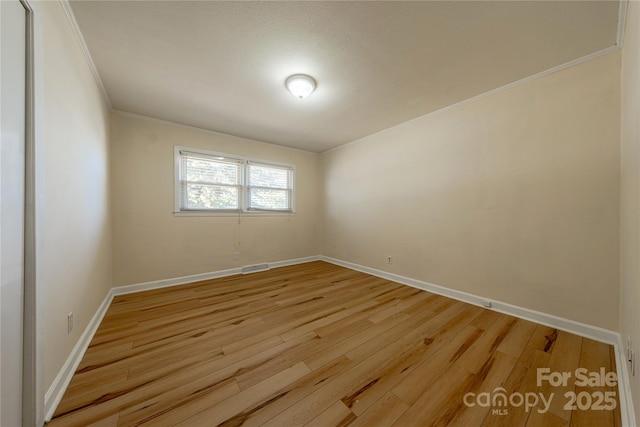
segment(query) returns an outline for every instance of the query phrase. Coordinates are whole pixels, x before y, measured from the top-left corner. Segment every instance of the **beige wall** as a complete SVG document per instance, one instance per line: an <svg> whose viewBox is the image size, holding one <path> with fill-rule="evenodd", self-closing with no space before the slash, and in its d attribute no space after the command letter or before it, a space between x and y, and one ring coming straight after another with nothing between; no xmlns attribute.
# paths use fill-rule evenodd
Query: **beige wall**
<svg viewBox="0 0 640 427"><path fill-rule="evenodd" d="M621 173L621 228L620 237L621 241L620 314L620 331L626 349L627 336L631 336L636 354L636 363L640 362L640 299L640 154L640 3L631 0L628 6L624 44L622 56ZM640 410L640 368L636 367L636 376L631 378L632 392L636 411Z"/></svg>
<svg viewBox="0 0 640 427"><path fill-rule="evenodd" d="M45 303L41 321L45 359L44 385L47 390L110 287L228 269L244 265L323 254L605 328L631 335L639 352L640 255L640 175L639 82L639 3L630 2L625 45L622 55L622 155L620 159L620 51L386 130L321 156L231 136L186 128L109 112L58 2L37 2L42 30L43 140L39 147L38 272ZM239 217L177 217L173 215L173 145L180 145L293 164L297 167L297 214L289 216ZM75 331L66 335L66 314L75 312ZM632 382L636 407L640 407L638 375ZM394 257L392 266L385 263L386 255ZM240 251L241 260L233 260L233 252Z"/></svg>
<svg viewBox="0 0 640 427"><path fill-rule="evenodd" d="M323 254L329 256L612 330L618 327L619 166L620 52L614 53L400 125L323 155L325 214ZM394 257L392 266L385 263L386 255Z"/></svg>
<svg viewBox="0 0 640 427"><path fill-rule="evenodd" d="M262 262L267 262L318 255L320 246L320 212L318 199L320 178L320 161L318 155L222 134L191 129L114 113L111 117L114 233L114 286L123 285L229 269ZM296 165L296 214L275 216L238 216L174 217L174 144L270 161ZM234 260L234 251L240 251L241 260Z"/></svg>
<svg viewBox="0 0 640 427"><path fill-rule="evenodd" d="M44 390L48 389L111 286L111 240L109 192L109 118L107 108L77 41L59 2L38 2L35 4L41 39L37 41L42 49L36 53L39 66L37 76L42 75L42 104L37 106L36 116L41 140L36 140L38 204L36 215L37 238L38 286L42 291L43 310L39 315L39 326L43 338ZM74 311L75 323L73 332L67 335L67 313Z"/></svg>

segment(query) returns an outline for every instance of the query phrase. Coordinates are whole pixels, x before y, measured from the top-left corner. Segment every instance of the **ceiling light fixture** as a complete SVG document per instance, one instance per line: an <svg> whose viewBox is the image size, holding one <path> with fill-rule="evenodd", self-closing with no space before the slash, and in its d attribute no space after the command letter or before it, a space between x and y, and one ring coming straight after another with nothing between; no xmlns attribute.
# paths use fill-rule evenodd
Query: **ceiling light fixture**
<svg viewBox="0 0 640 427"><path fill-rule="evenodd" d="M286 79L285 84L288 90L297 98L302 99L308 96L315 90L316 86L316 81L311 77L307 75L301 74L296 74L290 76Z"/></svg>

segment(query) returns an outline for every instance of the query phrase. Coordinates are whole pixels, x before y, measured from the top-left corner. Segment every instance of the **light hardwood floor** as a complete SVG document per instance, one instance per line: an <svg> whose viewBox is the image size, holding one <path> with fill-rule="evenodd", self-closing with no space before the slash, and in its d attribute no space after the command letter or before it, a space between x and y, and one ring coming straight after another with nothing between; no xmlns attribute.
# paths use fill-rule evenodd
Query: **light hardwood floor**
<svg viewBox="0 0 640 427"><path fill-rule="evenodd" d="M242 276L236 276L116 297L111 305L76 372L49 426L175 426L408 426L615 426L620 424L616 387L576 387L574 373L580 366L589 372L616 371L612 346L330 264L315 262ZM568 410L566 392L578 393L581 406L605 391L615 395L616 410ZM537 385L537 368L573 373L566 386ZM526 411L517 396L533 400L533 392L552 400L546 412L542 403ZM479 402L502 391L512 402L506 406L465 405Z"/></svg>

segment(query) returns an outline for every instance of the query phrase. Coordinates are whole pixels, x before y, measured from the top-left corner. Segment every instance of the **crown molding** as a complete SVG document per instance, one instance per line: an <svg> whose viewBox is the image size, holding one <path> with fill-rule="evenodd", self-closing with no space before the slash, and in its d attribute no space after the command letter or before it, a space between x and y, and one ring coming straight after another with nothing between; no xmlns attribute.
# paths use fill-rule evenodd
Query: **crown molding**
<svg viewBox="0 0 640 427"><path fill-rule="evenodd" d="M319 153L323 155L327 154L362 143L373 136L383 134L404 126L410 123L416 122L427 118L465 105L514 87L518 86L543 77L550 74L581 64L611 53L620 49L621 45L616 44L611 46L584 56L545 70L499 87L452 104L403 122L397 124L374 133Z"/></svg>
<svg viewBox="0 0 640 427"><path fill-rule="evenodd" d="M627 8L628 4L628 0L619 0L618 19L618 24L616 42L616 46L620 48L622 47L624 41L624 37L626 22Z"/></svg>
<svg viewBox="0 0 640 427"><path fill-rule="evenodd" d="M281 149L294 151L315 156L319 156L321 153L316 152L294 147L287 146L245 137L233 134L229 134L214 130L180 123L168 120L138 114L112 108L111 112L118 115L159 124L165 126L169 126L196 132L227 137L237 138L248 142L280 148Z"/></svg>
<svg viewBox="0 0 640 427"><path fill-rule="evenodd" d="M58 0L64 11L70 26L88 64L95 81L109 110L113 110L111 102L107 92L97 69L91 55L81 31L76 20L70 4L68 0Z"/></svg>

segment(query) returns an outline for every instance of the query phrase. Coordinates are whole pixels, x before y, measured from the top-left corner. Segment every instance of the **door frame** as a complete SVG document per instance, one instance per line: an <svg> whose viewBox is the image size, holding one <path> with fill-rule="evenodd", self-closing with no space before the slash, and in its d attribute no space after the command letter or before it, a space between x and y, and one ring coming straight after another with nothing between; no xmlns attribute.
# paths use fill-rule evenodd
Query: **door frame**
<svg viewBox="0 0 640 427"><path fill-rule="evenodd" d="M36 188L35 184L36 172L35 140L36 130L35 101L35 41L34 30L35 22L34 11L29 0L18 0L25 9L26 22L25 71L25 145L24 244L23 308L23 338L22 411L23 426L42 426L44 422L44 396L42 392L42 366L39 348L38 332L36 270Z"/></svg>

